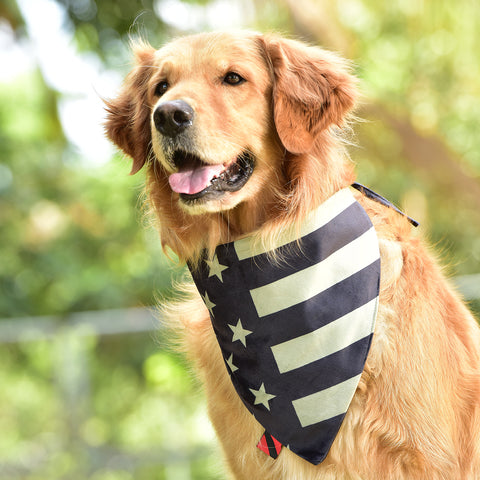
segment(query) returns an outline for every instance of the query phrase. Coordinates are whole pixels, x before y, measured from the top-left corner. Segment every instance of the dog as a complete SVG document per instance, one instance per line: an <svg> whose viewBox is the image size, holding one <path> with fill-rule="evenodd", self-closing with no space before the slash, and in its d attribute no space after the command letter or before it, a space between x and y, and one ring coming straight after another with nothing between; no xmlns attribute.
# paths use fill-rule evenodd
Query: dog
<svg viewBox="0 0 480 480"><path fill-rule="evenodd" d="M480 479L480 335L478 324L445 277L435 258L415 233L410 219L364 188L352 189L356 177L343 140L352 123L358 88L349 63L331 52L274 34L213 32L181 37L157 50L142 42L134 46L136 62L117 97L106 101L106 131L109 138L133 161L132 174L145 167L149 203L156 219L163 247L188 264L197 285L186 282L181 299L163 307L172 328L181 333L183 345L204 384L209 415L221 444L229 472L234 479L291 480L320 479L407 480L455 480ZM246 389L236 381L236 352L250 344L253 327L228 319L230 300L238 295L227 288L214 302L202 289L205 282L226 283L227 267L218 246L244 245L262 252L261 272L270 264L281 270L303 254L302 231L311 214L343 196L359 208L357 214L375 231L379 262L373 249L371 265L381 265L370 281L373 306L364 339L369 339L360 357L360 370L347 395L345 411L333 408L335 427L316 448L316 436L308 453L294 445L305 443L304 434L291 431L294 420L288 416L271 425L293 443L289 444L272 434L267 440L263 418L272 412L282 392L271 388L268 380ZM307 402L315 423L326 406L316 402L322 392L294 402L295 408ZM309 389L310 380L305 380L293 370L294 384L284 390ZM315 279L288 284L302 293L317 286ZM234 354L228 358L220 339L230 331ZM287 231L294 253L277 248ZM298 350L289 357L293 363L308 353ZM217 310L224 294L229 295L221 315ZM343 291L339 298L341 307L351 297ZM312 383L327 370L313 370ZM200 277L206 263L210 266L210 276ZM345 228L357 228L357 219ZM341 334L334 342L345 342Z"/></svg>

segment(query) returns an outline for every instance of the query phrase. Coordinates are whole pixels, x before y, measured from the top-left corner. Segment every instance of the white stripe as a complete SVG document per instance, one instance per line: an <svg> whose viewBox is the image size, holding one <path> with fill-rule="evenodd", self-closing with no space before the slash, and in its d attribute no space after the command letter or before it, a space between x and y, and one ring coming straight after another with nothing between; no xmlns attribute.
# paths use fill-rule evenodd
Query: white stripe
<svg viewBox="0 0 480 480"><path fill-rule="evenodd" d="M292 401L293 405L302 427L309 426L342 414L346 412L353 396L361 376L361 374L334 386L308 396Z"/></svg>
<svg viewBox="0 0 480 480"><path fill-rule="evenodd" d="M314 331L272 347L272 351L281 374L309 364L343 349L356 342L366 337L372 333L377 309L378 299L376 298L338 319Z"/></svg>
<svg viewBox="0 0 480 480"><path fill-rule="evenodd" d="M370 229L353 241L335 252L321 262L269 284L252 290L250 292L259 316L262 317L282 310L305 301L311 298L370 265L379 258L378 243L375 230L373 226ZM304 288L298 288L301 284Z"/></svg>
<svg viewBox="0 0 480 480"><path fill-rule="evenodd" d="M301 226L300 231L296 230L294 226L282 233L275 245L275 249L299 239L298 233L302 237L311 233L320 228L328 223L354 203L355 199L351 191L347 188L341 190L328 199L315 210L309 214ZM261 244L259 240L254 237L247 237L234 242L234 246L239 260L243 260L247 258L265 253L267 253L270 249Z"/></svg>

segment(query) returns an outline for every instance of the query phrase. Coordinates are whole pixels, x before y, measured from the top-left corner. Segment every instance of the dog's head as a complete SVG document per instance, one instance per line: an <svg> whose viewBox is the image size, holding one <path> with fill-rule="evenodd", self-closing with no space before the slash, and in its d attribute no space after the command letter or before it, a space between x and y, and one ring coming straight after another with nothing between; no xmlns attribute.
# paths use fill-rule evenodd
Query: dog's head
<svg viewBox="0 0 480 480"><path fill-rule="evenodd" d="M342 160L333 158L335 143L331 126L341 126L353 105L356 94L355 81L349 74L345 62L329 52L275 36L267 36L251 33L208 33L181 38L157 50L145 45L136 46L136 66L129 75L118 97L107 102L108 115L106 125L108 135L133 161L132 174L148 162L150 191L154 203L165 223L164 241L175 229L177 238L165 242L177 250L180 232L190 231L189 235L202 224L198 216L208 217L219 212L228 212L230 233L243 234L291 207L300 198L321 198L320 190L327 196L346 182Z"/></svg>

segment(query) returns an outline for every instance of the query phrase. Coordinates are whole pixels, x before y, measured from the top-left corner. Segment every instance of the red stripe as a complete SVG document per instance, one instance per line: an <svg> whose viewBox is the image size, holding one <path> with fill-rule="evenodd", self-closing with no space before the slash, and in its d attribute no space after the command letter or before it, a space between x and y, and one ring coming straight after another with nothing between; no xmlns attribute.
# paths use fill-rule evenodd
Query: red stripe
<svg viewBox="0 0 480 480"><path fill-rule="evenodd" d="M265 432L256 446L266 454L275 459L277 458L282 448L282 444L267 432Z"/></svg>

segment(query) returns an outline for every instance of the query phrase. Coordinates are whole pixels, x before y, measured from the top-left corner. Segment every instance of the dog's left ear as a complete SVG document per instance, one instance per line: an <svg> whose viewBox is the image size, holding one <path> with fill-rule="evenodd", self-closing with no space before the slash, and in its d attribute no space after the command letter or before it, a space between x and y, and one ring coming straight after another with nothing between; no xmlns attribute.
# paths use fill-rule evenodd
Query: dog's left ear
<svg viewBox="0 0 480 480"><path fill-rule="evenodd" d="M105 128L108 138L133 159L131 174L138 172L147 160L149 154L151 138L150 121L150 111L147 99L148 92L147 87L152 68L155 50L150 46L143 44L134 46L136 65L126 78L123 86L118 96L111 100L105 100L107 115L105 123Z"/></svg>
<svg viewBox="0 0 480 480"><path fill-rule="evenodd" d="M347 113L353 108L357 94L356 79L349 72L347 62L334 54L316 47L309 46L297 41L265 36L261 38L267 55L267 62L271 65L274 79L273 92L275 125L281 141L287 150L295 154L307 153L312 147L316 136L323 130L333 124L341 126Z"/></svg>

